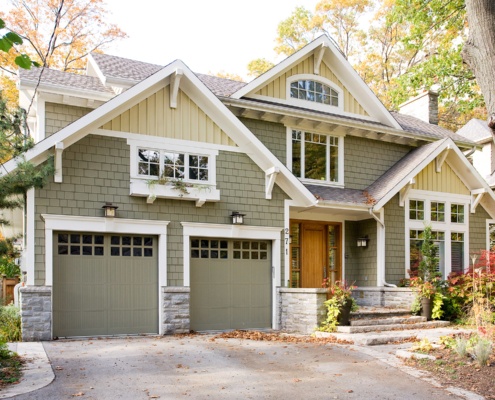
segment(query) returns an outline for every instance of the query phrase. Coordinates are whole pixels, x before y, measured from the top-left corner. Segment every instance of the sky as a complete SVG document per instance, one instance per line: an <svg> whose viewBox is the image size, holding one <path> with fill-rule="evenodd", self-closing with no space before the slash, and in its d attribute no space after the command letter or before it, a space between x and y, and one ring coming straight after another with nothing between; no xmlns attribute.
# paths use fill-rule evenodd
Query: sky
<svg viewBox="0 0 495 400"><path fill-rule="evenodd" d="M274 51L277 26L283 20L287 18L297 6L303 6L313 12L319 0L177 0L139 0L131 3L120 0L105 0L109 14L109 20L119 26L130 37L108 47L105 53L161 65L165 65L179 58L194 72L215 74L221 72L236 74L248 80L247 73L247 65L252 59L265 58L273 62L281 61Z"/></svg>

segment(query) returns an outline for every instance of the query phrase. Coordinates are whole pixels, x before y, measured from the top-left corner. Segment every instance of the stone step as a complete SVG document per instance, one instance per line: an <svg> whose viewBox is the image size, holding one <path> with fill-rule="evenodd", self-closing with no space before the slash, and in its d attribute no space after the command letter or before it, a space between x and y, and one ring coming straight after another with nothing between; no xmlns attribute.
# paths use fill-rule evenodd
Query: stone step
<svg viewBox="0 0 495 400"><path fill-rule="evenodd" d="M446 321L431 321L427 322L422 322L403 324L403 323L383 325L378 325L352 326L337 326L337 332L344 333L362 333L371 332L392 331L401 330L420 329L431 328L444 327L450 325L450 322Z"/></svg>
<svg viewBox="0 0 495 400"><path fill-rule="evenodd" d="M371 319L389 317L403 317L412 315L410 309L396 308L372 307L359 307L358 311L351 313L351 317L353 320L360 319Z"/></svg>
<svg viewBox="0 0 495 400"><path fill-rule="evenodd" d="M366 326L387 325L408 324L421 323L427 321L426 317L409 315L407 316L395 316L384 318L385 317L380 318L354 319L354 316L351 317L350 326Z"/></svg>

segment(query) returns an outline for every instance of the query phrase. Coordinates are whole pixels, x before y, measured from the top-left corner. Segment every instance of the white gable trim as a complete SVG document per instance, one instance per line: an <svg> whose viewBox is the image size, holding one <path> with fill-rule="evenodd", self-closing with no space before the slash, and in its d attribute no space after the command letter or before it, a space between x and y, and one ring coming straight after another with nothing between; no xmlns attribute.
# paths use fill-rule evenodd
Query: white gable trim
<svg viewBox="0 0 495 400"><path fill-rule="evenodd" d="M252 81L231 95L232 98L239 99L243 97L250 96L255 93L277 76L283 73L297 63L319 48L324 44L324 50L323 61L328 65L332 65L332 70L346 88L359 102L370 116L374 117L374 119L386 125L402 131L402 128L376 96L352 67L339 50L330 40L326 35L322 35L268 71Z"/></svg>
<svg viewBox="0 0 495 400"><path fill-rule="evenodd" d="M483 190L486 194L483 198L482 202L489 202L487 212L495 219L495 195L486 182L473 167L455 144L452 139L448 138L430 154L426 157L414 168L391 190L373 206L373 211L377 212L398 193L411 182L417 174L438 157L442 157L444 151L449 149L448 154L445 160L454 171L469 190L479 191Z"/></svg>

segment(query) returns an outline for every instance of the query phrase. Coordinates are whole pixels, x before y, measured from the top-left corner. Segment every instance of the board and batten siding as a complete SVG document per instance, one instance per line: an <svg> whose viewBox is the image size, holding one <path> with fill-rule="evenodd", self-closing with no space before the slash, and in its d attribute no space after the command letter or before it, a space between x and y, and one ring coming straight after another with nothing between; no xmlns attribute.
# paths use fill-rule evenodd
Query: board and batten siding
<svg viewBox="0 0 495 400"><path fill-rule="evenodd" d="M172 286L183 286L183 228L181 222L196 222L216 224L231 224L230 213L235 210L245 214L245 224L263 227L280 227L282 237L284 222L284 201L288 196L275 184L271 200L265 199L265 173L246 155L241 153L221 151L217 158L217 187L221 193L221 200L217 202L207 202L201 207L196 207L195 201L158 199L152 204L147 204L145 197L134 197L129 195L130 176L130 150L125 139L95 135L89 135L63 151L63 183L58 184L51 181L41 189L35 189L35 242L36 246L35 259L35 285L44 285L45 275L44 256L45 252L44 223L41 218L41 214L49 214L100 217L104 216L102 206L108 201L118 206L117 218L169 221L167 246L168 284ZM281 248L281 261L283 266L285 249ZM282 283L285 280L282 267Z"/></svg>
<svg viewBox="0 0 495 400"><path fill-rule="evenodd" d="M443 165L440 172L436 172L436 168L435 161L433 161L419 173L415 176L416 183L411 187L414 189L427 191L442 192L454 194L468 195L471 193L466 186L448 164L446 161Z"/></svg>
<svg viewBox="0 0 495 400"><path fill-rule="evenodd" d="M235 146L235 144L223 130L183 91L179 89L177 100L177 108L170 108L170 88L166 86L147 98L102 126L102 128L108 130L135 133L152 136L167 137L175 139L203 142L222 145Z"/></svg>
<svg viewBox="0 0 495 400"><path fill-rule="evenodd" d="M293 67L284 73L276 77L265 86L256 92L255 94L265 96L281 99L287 99L286 86L287 79L294 75L305 74L314 74L314 55L309 55L306 59L302 60L299 64ZM341 89L343 90L344 102L344 111L350 113L367 116L368 114L351 93L346 89L342 83L325 63L323 61L320 66L320 76L324 77L332 82ZM317 80L318 75L315 75L315 80Z"/></svg>
<svg viewBox="0 0 495 400"><path fill-rule="evenodd" d="M345 252L346 256L345 263L345 278L348 283L353 283L359 287L376 286L377 276L377 223L373 218L360 221L345 221ZM356 238L366 236L369 238L367 247L356 247Z"/></svg>

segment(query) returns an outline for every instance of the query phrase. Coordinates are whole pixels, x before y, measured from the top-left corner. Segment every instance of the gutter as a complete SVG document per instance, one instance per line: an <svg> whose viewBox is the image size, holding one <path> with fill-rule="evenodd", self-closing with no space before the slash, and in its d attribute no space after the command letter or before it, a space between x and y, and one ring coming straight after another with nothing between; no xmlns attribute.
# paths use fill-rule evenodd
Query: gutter
<svg viewBox="0 0 495 400"><path fill-rule="evenodd" d="M377 236L383 238L383 247L377 246L377 253L378 251L377 258L377 271L380 281L378 282L384 285L382 286L396 288L398 285L387 283L385 280L385 246L384 248L385 242L385 225L383 220L382 222L382 218L378 218L373 211L373 208L369 208L369 213L378 223ZM384 252L381 255L380 252Z"/></svg>

